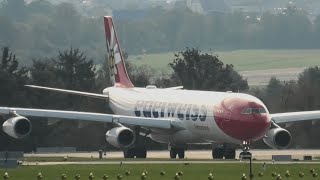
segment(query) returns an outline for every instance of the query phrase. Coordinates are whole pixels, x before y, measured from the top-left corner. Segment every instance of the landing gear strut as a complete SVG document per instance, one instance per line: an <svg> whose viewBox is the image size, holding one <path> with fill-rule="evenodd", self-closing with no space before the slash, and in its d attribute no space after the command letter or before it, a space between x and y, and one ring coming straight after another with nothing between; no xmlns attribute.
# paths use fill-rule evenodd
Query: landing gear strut
<svg viewBox="0 0 320 180"><path fill-rule="evenodd" d="M249 166L250 164L250 168L249 172L250 176L249 175L250 179L251 180L252 180L254 176L252 172L252 154L249 152L250 142L245 141L242 143L243 149L244 150L240 153L239 158L242 159L248 159L250 163Z"/></svg>
<svg viewBox="0 0 320 180"><path fill-rule="evenodd" d="M235 159L235 153L236 155L235 148L230 147L225 144L223 144L223 145L212 149L212 155L213 159L224 159L222 158L229 159Z"/></svg>

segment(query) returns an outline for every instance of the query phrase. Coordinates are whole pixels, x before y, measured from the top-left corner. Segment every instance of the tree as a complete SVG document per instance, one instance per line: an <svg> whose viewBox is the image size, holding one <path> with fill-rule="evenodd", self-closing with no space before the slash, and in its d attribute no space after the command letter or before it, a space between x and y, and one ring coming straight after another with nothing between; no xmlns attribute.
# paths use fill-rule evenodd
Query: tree
<svg viewBox="0 0 320 180"><path fill-rule="evenodd" d="M320 109L320 97L319 93L320 91L320 68L317 66L313 67L311 67L304 70L304 72L299 75L298 82L298 90L300 101L299 105L301 110L316 110Z"/></svg>
<svg viewBox="0 0 320 180"><path fill-rule="evenodd" d="M151 79L153 76L154 70L151 69L151 67L146 65L140 66L133 65L132 63L128 62L126 62L126 68L131 81L132 81L133 84L138 87L146 87L146 86L151 84Z"/></svg>
<svg viewBox="0 0 320 180"><path fill-rule="evenodd" d="M70 48L70 49L63 52L59 52L59 54L57 58L52 60L56 69L56 74L59 80L59 81L63 81L64 84L67 89L71 89L86 90L86 91L94 89L94 84L95 80L96 70L93 59L92 59L87 60L87 58L84 54L84 53L77 49Z"/></svg>
<svg viewBox="0 0 320 180"><path fill-rule="evenodd" d="M169 63L169 65L173 70L172 78L177 78L180 82L186 89L209 90L213 90L224 91L228 90L235 91L240 91L247 90L248 88L247 80L245 80L233 69L233 65L228 64L224 65L223 62L218 59L218 56L211 55L206 53L202 54L200 50L192 48L193 49L188 48L185 50L175 54L175 58L172 63Z"/></svg>
<svg viewBox="0 0 320 180"><path fill-rule="evenodd" d="M54 87L66 89L84 91L88 92L92 91L96 92L95 80L96 76L96 69L94 64L93 59L87 59L83 52L78 49L71 48L59 53L56 58L46 58L33 61L33 65L30 70L31 77L34 84L51 87ZM70 108L79 110L82 109L86 109L87 105L87 98L83 98L76 96L67 96L64 94L48 93L44 96L43 91L39 92L35 92L37 96L35 99L36 104L42 104L44 108L62 108ZM43 98L47 99L44 101L40 100Z"/></svg>
<svg viewBox="0 0 320 180"><path fill-rule="evenodd" d="M49 59L49 58L34 60L30 72L33 83L38 85L83 91L90 92L97 92L96 87L96 69L92 59L88 59L83 52L78 49L71 48L59 53L57 57ZM64 145L82 147L86 143L93 142L88 140L82 143L82 139L89 139L99 141L100 145L102 140L101 135L105 133L105 127L100 124L92 123L84 124L87 126L91 126L90 128L80 129L83 125L75 121L60 121L48 127L46 124L39 125L36 132L40 135L42 129L46 129L46 135L41 138L37 138L36 143L46 146L59 146ZM92 99L65 94L36 90L38 91L32 91L35 97L30 97L35 106L43 108L60 109L68 109L95 112L105 112L105 101ZM97 146L97 142L96 144L91 144L91 146ZM87 143L85 147L89 148Z"/></svg>
<svg viewBox="0 0 320 180"><path fill-rule="evenodd" d="M19 63L17 58L15 54L11 53L8 47L4 47L2 50L0 66L0 105L5 106L17 106L26 105L24 89L23 87L28 81L28 71L26 67L19 67Z"/></svg>

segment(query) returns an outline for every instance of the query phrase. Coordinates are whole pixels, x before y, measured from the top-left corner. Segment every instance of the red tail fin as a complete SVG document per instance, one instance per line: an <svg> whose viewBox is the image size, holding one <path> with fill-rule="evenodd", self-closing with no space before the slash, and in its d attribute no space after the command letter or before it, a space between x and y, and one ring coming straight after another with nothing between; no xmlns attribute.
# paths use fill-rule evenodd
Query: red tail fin
<svg viewBox="0 0 320 180"><path fill-rule="evenodd" d="M104 19L105 30L107 46L108 56L108 63L110 75L110 78L114 86L129 87L134 87L129 78L125 67L125 63L123 59L121 51L116 32L114 26L113 21L111 16L105 16Z"/></svg>

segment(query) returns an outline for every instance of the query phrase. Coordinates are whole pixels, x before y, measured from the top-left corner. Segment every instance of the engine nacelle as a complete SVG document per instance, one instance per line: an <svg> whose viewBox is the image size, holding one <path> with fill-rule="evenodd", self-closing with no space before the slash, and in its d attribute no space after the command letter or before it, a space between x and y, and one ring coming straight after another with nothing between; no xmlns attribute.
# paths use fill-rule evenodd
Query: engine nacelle
<svg viewBox="0 0 320 180"><path fill-rule="evenodd" d="M32 127L31 123L27 118L20 116L16 116L14 117L13 117L4 122L2 126L3 127L3 131L10 136L17 139L21 139L27 136L31 133Z"/></svg>
<svg viewBox="0 0 320 180"><path fill-rule="evenodd" d="M291 135L287 130L280 127L276 127L276 128L271 129L266 133L266 137L263 138L263 141L268 145L274 149L285 149L290 145L291 141Z"/></svg>
<svg viewBox="0 0 320 180"><path fill-rule="evenodd" d="M118 148L125 148L129 147L135 143L136 137L133 131L130 129L126 127L117 127L107 131L106 136L106 140L112 145Z"/></svg>

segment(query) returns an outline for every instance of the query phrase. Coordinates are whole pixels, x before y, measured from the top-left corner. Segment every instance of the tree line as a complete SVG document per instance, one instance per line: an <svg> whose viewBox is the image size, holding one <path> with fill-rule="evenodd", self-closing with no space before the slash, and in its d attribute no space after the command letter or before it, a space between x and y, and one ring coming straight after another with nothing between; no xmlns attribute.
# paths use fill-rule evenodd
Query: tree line
<svg viewBox="0 0 320 180"><path fill-rule="evenodd" d="M209 49L222 50L228 49L267 48L320 48L320 16L310 19L308 13L296 8L291 4L279 13L266 12L262 14L241 12L223 13L213 13L205 15L196 14L187 9L177 8L169 10L158 8L147 10L142 18L130 19L115 19L122 47L130 54L136 54L158 52L178 51L188 47L198 47L205 50ZM42 56L53 56L57 51L71 47L77 47L84 50L98 62L102 62L104 58L105 41L102 17L91 17L83 16L69 3L54 5L47 1L34 1L28 4L21 0L10 0L0 5L0 46L10 46L22 57L28 57L23 64L32 64L30 59Z"/></svg>

